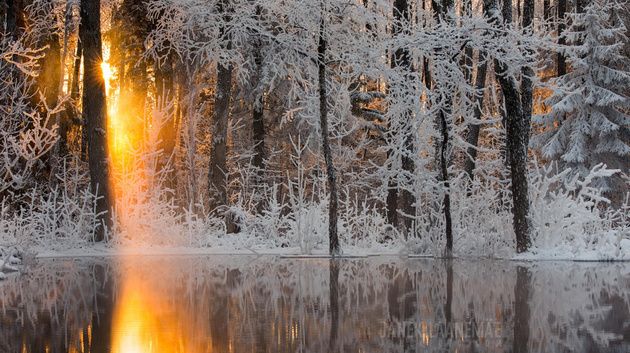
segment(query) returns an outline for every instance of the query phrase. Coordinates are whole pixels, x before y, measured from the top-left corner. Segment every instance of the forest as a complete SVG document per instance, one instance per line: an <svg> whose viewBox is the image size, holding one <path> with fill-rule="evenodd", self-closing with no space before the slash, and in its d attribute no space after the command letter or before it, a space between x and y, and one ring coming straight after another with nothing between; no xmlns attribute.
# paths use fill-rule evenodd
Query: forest
<svg viewBox="0 0 630 353"><path fill-rule="evenodd" d="M629 3L617 0L393 0L0 0L0 246L64 251L94 247L140 246L263 250L288 248L304 253L390 252L442 256L536 257L606 260L630 259L630 88Z"/></svg>

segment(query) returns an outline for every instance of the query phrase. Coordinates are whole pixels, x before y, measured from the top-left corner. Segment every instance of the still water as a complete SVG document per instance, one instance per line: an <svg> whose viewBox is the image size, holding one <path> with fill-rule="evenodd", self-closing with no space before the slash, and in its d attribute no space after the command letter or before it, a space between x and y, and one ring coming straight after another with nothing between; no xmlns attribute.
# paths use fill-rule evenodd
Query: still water
<svg viewBox="0 0 630 353"><path fill-rule="evenodd" d="M207 256L203 257L124 257L116 259L70 259L40 260L26 268L24 273L0 282L0 352L14 353L27 352L187 353L210 352L451 352L630 352L630 263L522 263L486 260L458 260L412 259L382 256L359 259L292 259L269 256Z"/></svg>

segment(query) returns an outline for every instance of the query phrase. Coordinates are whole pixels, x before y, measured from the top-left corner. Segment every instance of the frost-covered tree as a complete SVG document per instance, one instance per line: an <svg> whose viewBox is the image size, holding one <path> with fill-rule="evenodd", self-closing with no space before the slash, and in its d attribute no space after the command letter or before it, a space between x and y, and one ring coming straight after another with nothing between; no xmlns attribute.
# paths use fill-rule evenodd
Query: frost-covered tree
<svg viewBox="0 0 630 353"><path fill-rule="evenodd" d="M26 31L24 18L25 10L22 5L11 1L0 13L0 188L0 199L16 201L25 190L36 190L48 181L41 177L45 172L44 156L48 154L58 140L57 127L53 117L63 111L63 101L50 100L49 104L44 90L39 88L36 80L41 76L42 62L47 48L38 47Z"/></svg>
<svg viewBox="0 0 630 353"><path fill-rule="evenodd" d="M528 94L527 80L525 80L519 89L519 84L514 74L515 68L525 69L528 64L526 59L516 65L510 65L509 61L510 53L516 46L512 41L508 41L505 46L498 50L494 60L495 74L502 90L505 109L505 130L506 148L508 156L507 161L511 174L511 182L513 222L513 226L516 238L516 248L519 253L527 251L530 245L531 225L529 218L530 203L528 194L529 190L527 163L527 148L529 137L531 111L527 111L527 104L521 101L521 89L524 96L531 95L531 86ZM499 25L498 8L495 0L486 0L484 3L486 14L495 25ZM503 7L503 21L505 32L497 37L507 38L512 20L511 6ZM527 46L515 52L527 55L532 49ZM525 72L530 70L521 70Z"/></svg>
<svg viewBox="0 0 630 353"><path fill-rule="evenodd" d="M600 163L604 163L610 167L628 171L628 158L630 154L630 118L628 111L630 100L626 93L630 87L630 63L626 57L622 55L622 46L627 42L626 29L618 16L623 10L622 5L615 0L594 0L582 13L570 14L573 24L565 33L569 46L559 48L570 64L571 71L555 80L555 92L546 102L550 107L549 113L537 116L535 121L546 129L532 141L534 146L540 148L544 157L557 161L563 168L570 168L581 176L587 175L593 167ZM599 180L600 186L608 191L616 190L615 179L604 178Z"/></svg>

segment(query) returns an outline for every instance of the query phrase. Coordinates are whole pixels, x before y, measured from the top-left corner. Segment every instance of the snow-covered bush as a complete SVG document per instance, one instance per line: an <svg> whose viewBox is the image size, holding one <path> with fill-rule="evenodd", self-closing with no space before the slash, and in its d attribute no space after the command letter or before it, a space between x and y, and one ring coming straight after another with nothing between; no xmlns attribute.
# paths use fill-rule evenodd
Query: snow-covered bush
<svg viewBox="0 0 630 353"><path fill-rule="evenodd" d="M603 190L594 183L596 179L609 177L619 171L608 169L601 164L594 167L584 179L568 168L557 172L553 165L538 168L534 174L531 191L532 199L531 218L535 232L533 239L531 253L554 257L601 260L625 258L629 256L622 251L624 234L623 218L628 216L622 208L618 211L607 211L607 207L610 202L603 194Z"/></svg>
<svg viewBox="0 0 630 353"><path fill-rule="evenodd" d="M457 178L452 179L453 220L455 237L454 244L455 253L462 255L468 255L498 257L507 257L513 250L515 245L513 229L511 226L512 216L508 209L511 204L511 197L504 191L503 181L490 179L483 180L479 178L469 181L463 172Z"/></svg>
<svg viewBox="0 0 630 353"><path fill-rule="evenodd" d="M96 197L89 192L87 181L86 169L81 166L77 157L67 158L65 166L57 176L64 183L59 183L57 187L45 193L40 189L35 189L24 196L21 204L17 210L5 200L1 205L2 213L0 220L0 238L5 246L19 244L25 248L33 246L43 249L65 249L81 247L91 240L97 225L97 216L95 208Z"/></svg>

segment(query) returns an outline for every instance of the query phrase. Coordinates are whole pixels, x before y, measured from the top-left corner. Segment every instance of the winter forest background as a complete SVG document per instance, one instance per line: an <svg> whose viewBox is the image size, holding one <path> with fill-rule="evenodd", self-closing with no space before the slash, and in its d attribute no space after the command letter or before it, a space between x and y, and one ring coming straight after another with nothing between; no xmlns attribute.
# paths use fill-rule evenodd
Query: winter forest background
<svg viewBox="0 0 630 353"><path fill-rule="evenodd" d="M90 248L94 241L114 246L123 244L228 249L298 248L301 253L367 251L512 257L515 252L553 258L626 259L630 257L629 171L630 159L630 54L626 25L630 20L629 4L615 0L416 1L344 0L0 0L0 199L0 245L62 250Z"/></svg>

